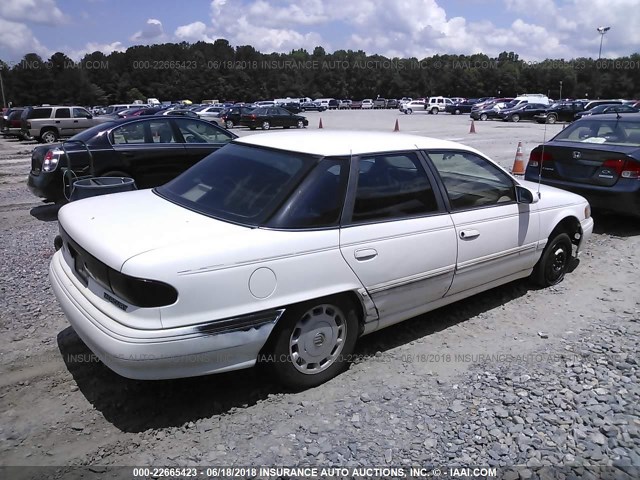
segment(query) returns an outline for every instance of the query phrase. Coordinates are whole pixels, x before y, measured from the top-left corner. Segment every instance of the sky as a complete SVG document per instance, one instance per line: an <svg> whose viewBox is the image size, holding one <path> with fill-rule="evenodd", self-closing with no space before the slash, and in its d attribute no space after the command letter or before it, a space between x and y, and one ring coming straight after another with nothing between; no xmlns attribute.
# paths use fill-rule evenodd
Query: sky
<svg viewBox="0 0 640 480"><path fill-rule="evenodd" d="M122 51L133 45L179 42L213 41L225 37L233 46L250 45L264 53L289 51L301 48L311 51L321 45L328 52L342 49L363 50L369 54L420 59L437 54L463 54L484 53L493 57L504 51L515 51L523 60L568 59L580 57L598 58L601 37L596 29L600 26L611 26L603 39L602 58L614 58L640 52L640 0L0 0L0 59L10 64L18 61L27 53L34 52L46 59L59 50L77 61L86 53Z"/></svg>

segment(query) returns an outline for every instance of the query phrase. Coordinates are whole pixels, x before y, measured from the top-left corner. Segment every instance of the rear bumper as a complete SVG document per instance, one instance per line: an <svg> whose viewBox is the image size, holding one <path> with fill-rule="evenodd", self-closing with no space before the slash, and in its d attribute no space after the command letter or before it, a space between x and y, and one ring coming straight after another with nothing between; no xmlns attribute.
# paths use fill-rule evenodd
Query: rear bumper
<svg viewBox="0 0 640 480"><path fill-rule="evenodd" d="M46 173L42 172L38 175L34 175L33 173L29 173L27 184L30 191L37 197L53 201L65 199L64 198L62 183L62 176L59 172L55 173Z"/></svg>
<svg viewBox="0 0 640 480"><path fill-rule="evenodd" d="M606 187L591 185L581 185L561 180L544 178L541 183L578 194L586 198L593 209L603 210L630 216L640 217L640 180L636 179L619 179L617 183L610 187ZM535 174L525 175L526 180L537 182L537 170Z"/></svg>
<svg viewBox="0 0 640 480"><path fill-rule="evenodd" d="M61 249L53 256L49 270L49 277L54 292L68 320L78 335L94 354L113 371L127 378L146 380L180 378L217 373L251 367L255 364L260 351L266 342L276 322L284 310L264 311L255 326L233 327L233 321L237 320L237 325L250 323L258 315L253 315L181 328L143 330L127 327L116 321L99 309L83 294L79 283L64 260ZM220 323L225 323L221 330Z"/></svg>

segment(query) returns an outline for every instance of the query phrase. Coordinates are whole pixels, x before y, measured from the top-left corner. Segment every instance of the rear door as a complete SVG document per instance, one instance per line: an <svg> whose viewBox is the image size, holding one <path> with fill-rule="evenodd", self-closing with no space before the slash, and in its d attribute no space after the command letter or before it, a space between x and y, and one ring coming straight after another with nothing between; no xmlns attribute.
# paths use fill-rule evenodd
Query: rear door
<svg viewBox="0 0 640 480"><path fill-rule="evenodd" d="M66 137L74 135L76 132L73 126L71 115L71 109L67 107L55 109L53 122L55 127L57 128L60 135Z"/></svg>
<svg viewBox="0 0 640 480"><path fill-rule="evenodd" d="M361 156L356 162L350 181L350 194L345 206L345 219L340 234L340 246L343 257L363 284L382 317L393 323L394 316L402 319L425 311L425 305L444 296L451 285L457 255L456 234L452 220L434 189L434 177L426 171L416 152L394 153Z"/></svg>
<svg viewBox="0 0 640 480"><path fill-rule="evenodd" d="M111 133L111 141L118 156L107 164L105 159L102 165L96 167L98 174L109 170L122 171L131 175L136 181L138 188L148 188L161 185L174 178L185 169L186 156L185 148L180 135L175 131L170 119L164 118L154 118L141 120L116 127Z"/></svg>

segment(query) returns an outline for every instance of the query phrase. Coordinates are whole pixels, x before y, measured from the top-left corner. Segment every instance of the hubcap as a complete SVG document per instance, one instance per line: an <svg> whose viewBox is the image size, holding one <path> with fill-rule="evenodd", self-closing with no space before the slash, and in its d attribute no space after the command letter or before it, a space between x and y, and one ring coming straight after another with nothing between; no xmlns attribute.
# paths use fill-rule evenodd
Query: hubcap
<svg viewBox="0 0 640 480"><path fill-rule="evenodd" d="M333 305L323 304L314 307L303 314L295 326L290 338L289 349L292 363L299 372L306 374L316 374L325 370L333 364L342 352L347 334L347 325L342 311Z"/></svg>
<svg viewBox="0 0 640 480"><path fill-rule="evenodd" d="M558 279L563 273L565 268L567 257L567 253L564 248L558 247L554 252L550 265L549 275L552 280Z"/></svg>

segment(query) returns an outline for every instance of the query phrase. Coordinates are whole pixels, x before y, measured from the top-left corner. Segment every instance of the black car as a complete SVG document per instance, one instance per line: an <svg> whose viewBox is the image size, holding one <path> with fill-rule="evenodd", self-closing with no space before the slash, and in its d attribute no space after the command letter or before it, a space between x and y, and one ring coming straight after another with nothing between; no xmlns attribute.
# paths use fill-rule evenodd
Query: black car
<svg viewBox="0 0 640 480"><path fill-rule="evenodd" d="M235 126L240 125L242 115L248 114L255 109L253 107L241 106L233 106L220 113L220 118L227 129L233 128Z"/></svg>
<svg viewBox="0 0 640 480"><path fill-rule="evenodd" d="M288 102L290 103L286 103L279 105L279 106L294 114L300 113L302 110L299 102Z"/></svg>
<svg viewBox="0 0 640 480"><path fill-rule="evenodd" d="M288 128L293 127L302 128L308 126L308 120L303 116L293 114L282 107L272 106L274 107L259 107L248 113L241 116L240 124L248 127L253 130L259 127L265 130L275 127L279 127Z"/></svg>
<svg viewBox="0 0 640 480"><path fill-rule="evenodd" d="M533 103L525 103L513 108L508 108L498 111L498 117L504 121L508 121L517 122L521 120L533 120L535 116L545 112L549 105Z"/></svg>
<svg viewBox="0 0 640 480"><path fill-rule="evenodd" d="M466 100L466 101L454 103L455 104L447 104L445 107L445 112L457 115L464 113L470 113L472 108L478 100Z"/></svg>
<svg viewBox="0 0 640 480"><path fill-rule="evenodd" d="M626 104L601 104L603 105L598 105L588 110L583 111L576 113L575 117L576 119L580 118L584 116L605 114L608 113L615 113L622 114L633 113L637 113L640 111L638 109Z"/></svg>
<svg viewBox="0 0 640 480"><path fill-rule="evenodd" d="M489 119L493 119L498 118L498 114L500 110L494 108L496 104L494 103L488 103L485 107L477 109L472 109L470 112L470 117L475 120L485 121Z"/></svg>
<svg viewBox="0 0 640 480"><path fill-rule="evenodd" d="M593 208L640 217L640 114L625 114L627 115L605 114L585 117L570 124L551 140L533 149L526 170L525 179L537 182L540 177L542 183L577 193L587 198Z"/></svg>
<svg viewBox="0 0 640 480"><path fill-rule="evenodd" d="M386 108L389 109L397 109L399 105L399 103L397 99L388 99L386 104Z"/></svg>
<svg viewBox="0 0 640 480"><path fill-rule="evenodd" d="M566 102L556 103L552 105L544 112L534 117L538 123L548 123L552 124L558 121L570 122L573 121L576 114L584 110L585 102L573 101L575 102Z"/></svg>
<svg viewBox="0 0 640 480"><path fill-rule="evenodd" d="M138 188L149 188L164 184L209 154L225 145L238 136L207 121L183 116L157 116L153 115L111 121L95 126L80 133L63 143L39 146L33 150L31 170L28 179L28 186L35 195L49 201L59 202L69 197L71 180L85 176L112 176L133 178Z"/></svg>
<svg viewBox="0 0 640 480"><path fill-rule="evenodd" d="M316 111L321 112L327 109L326 108L326 107L317 102L304 102L300 104L302 112L303 111Z"/></svg>

